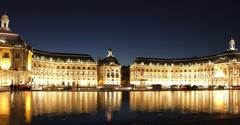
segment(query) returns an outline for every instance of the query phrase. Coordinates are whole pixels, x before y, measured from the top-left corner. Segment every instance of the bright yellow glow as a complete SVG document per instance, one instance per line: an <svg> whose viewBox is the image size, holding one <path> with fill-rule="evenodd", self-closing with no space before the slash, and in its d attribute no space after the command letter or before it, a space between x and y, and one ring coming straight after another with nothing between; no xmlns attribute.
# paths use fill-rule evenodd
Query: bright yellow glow
<svg viewBox="0 0 240 125"><path fill-rule="evenodd" d="M52 93L46 92L34 92L33 94L32 103L33 109L35 114L38 115L55 113L60 114L69 113L93 113L97 112L97 106L98 99L97 92L71 92L73 93L67 92L60 92L62 93L56 92L50 92Z"/></svg>
<svg viewBox="0 0 240 125"><path fill-rule="evenodd" d="M1 69L6 70L8 70L10 68L11 64L11 60L8 58L2 58L1 65Z"/></svg>
<svg viewBox="0 0 240 125"><path fill-rule="evenodd" d="M183 91L163 91L159 92L155 91L149 92L151 91L147 91L143 92L130 92L130 110L135 111L152 112L161 110L165 111L174 110L185 112L202 112L221 113L225 113L229 112L233 113L238 112L238 108L236 107L239 105L236 105L231 108L235 109L229 111L229 107L227 106L232 106L233 103L239 104L240 102L233 94L233 96L229 96L229 91L191 91L187 92ZM229 102L230 97L233 101L233 102Z"/></svg>
<svg viewBox="0 0 240 125"><path fill-rule="evenodd" d="M228 94L229 95L227 91L214 91L213 94L214 102L214 106L213 107L215 111L220 111L221 112L222 111L223 113L227 102L229 101L225 99L228 98Z"/></svg>
<svg viewBox="0 0 240 125"><path fill-rule="evenodd" d="M224 73L222 69L221 71L221 69L217 67L218 68L214 68L216 69L214 75L215 79L216 78L224 77Z"/></svg>
<svg viewBox="0 0 240 125"><path fill-rule="evenodd" d="M0 42L5 43L6 41L5 40L0 38Z"/></svg>
<svg viewBox="0 0 240 125"><path fill-rule="evenodd" d="M10 98L9 93L0 93L0 121L1 125L7 125L9 124L10 116Z"/></svg>
<svg viewBox="0 0 240 125"><path fill-rule="evenodd" d="M28 64L27 65L28 71L31 71L32 65L32 55L33 55L31 51L28 51Z"/></svg>
<svg viewBox="0 0 240 125"><path fill-rule="evenodd" d="M31 103L31 93L26 93L26 97L25 110L25 116L26 120L25 118L26 123L30 124L32 116L31 114L32 110Z"/></svg>

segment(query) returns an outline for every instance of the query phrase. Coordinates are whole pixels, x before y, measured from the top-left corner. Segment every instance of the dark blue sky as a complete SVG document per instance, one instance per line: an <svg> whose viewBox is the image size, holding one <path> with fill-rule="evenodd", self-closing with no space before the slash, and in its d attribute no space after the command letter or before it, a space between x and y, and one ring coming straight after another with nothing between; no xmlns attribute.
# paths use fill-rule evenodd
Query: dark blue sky
<svg viewBox="0 0 240 125"><path fill-rule="evenodd" d="M86 0L60 0L56 1L52 0L33 0L29 1L21 0L1 0L1 13L5 10L11 19L10 26L13 31L21 34L27 43L36 48L50 51L59 52L87 53L93 56L94 58L106 56L106 50L111 47L115 56L117 57L120 63L126 65L131 64L134 58L140 56L148 57L171 58L199 56L220 53L227 49L227 45L231 35L236 39L237 45L240 38L240 2L228 0L222 2L219 0L209 2L210 0L205 1L203 0L199 1L195 0L188 1L184 0L164 0L152 1L148 0L144 1L124 1L120 0L104 1L100 0L96 1Z"/></svg>

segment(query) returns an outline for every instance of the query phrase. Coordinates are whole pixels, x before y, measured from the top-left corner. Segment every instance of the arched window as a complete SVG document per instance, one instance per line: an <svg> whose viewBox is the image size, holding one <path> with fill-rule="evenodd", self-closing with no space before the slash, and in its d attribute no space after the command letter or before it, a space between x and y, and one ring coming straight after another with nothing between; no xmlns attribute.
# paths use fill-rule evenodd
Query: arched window
<svg viewBox="0 0 240 125"><path fill-rule="evenodd" d="M65 66L62 66L62 69L65 69Z"/></svg>
<svg viewBox="0 0 240 125"><path fill-rule="evenodd" d="M77 67L77 69L80 69L80 67Z"/></svg>
<svg viewBox="0 0 240 125"><path fill-rule="evenodd" d="M119 78L119 74L117 72L116 74L116 78Z"/></svg>
<svg viewBox="0 0 240 125"><path fill-rule="evenodd" d="M114 73L112 71L111 76L113 79L114 77Z"/></svg>
<svg viewBox="0 0 240 125"><path fill-rule="evenodd" d="M87 68L83 67L83 71L84 70Z"/></svg>
<svg viewBox="0 0 240 125"><path fill-rule="evenodd" d="M70 69L70 66L68 66L67 69Z"/></svg>
<svg viewBox="0 0 240 125"><path fill-rule="evenodd" d="M90 67L88 67L88 70L90 70Z"/></svg>
<svg viewBox="0 0 240 125"><path fill-rule="evenodd" d="M110 78L110 73L107 73L107 78Z"/></svg>

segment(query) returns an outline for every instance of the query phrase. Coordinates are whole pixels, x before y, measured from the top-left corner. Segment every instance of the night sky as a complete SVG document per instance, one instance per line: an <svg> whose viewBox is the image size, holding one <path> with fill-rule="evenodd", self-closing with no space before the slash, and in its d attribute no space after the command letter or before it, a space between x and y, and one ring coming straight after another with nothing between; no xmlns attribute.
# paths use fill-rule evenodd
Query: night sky
<svg viewBox="0 0 240 125"><path fill-rule="evenodd" d="M25 41L33 47L39 49L56 52L87 53L91 55L96 59L99 57L106 57L106 52L109 47L113 48L113 53L118 59L121 64L126 65L131 64L134 58L139 56L144 57L177 58L199 56L209 55L224 52L227 48L228 42L232 35L235 39L240 50L240 2L228 0L218 0L210 2L202 0L197 2L197 0L186 1L184 0L166 0L152 1L148 0L144 1L124 1L120 0L104 1L100 0L96 1L86 0L60 0L56 1L52 0L33 0L29 1L19 0L1 0L0 5L1 16L5 10L10 18L10 28L15 32L21 34Z"/></svg>

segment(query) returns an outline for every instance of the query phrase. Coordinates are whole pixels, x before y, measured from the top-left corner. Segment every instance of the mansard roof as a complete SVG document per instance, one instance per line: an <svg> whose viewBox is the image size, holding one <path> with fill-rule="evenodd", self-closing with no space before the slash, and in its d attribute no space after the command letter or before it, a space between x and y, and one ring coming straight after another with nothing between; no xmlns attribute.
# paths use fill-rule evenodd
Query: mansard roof
<svg viewBox="0 0 240 125"><path fill-rule="evenodd" d="M100 60L99 65L120 65L120 64L116 58L112 56L108 56L110 57L105 57L104 59Z"/></svg>
<svg viewBox="0 0 240 125"><path fill-rule="evenodd" d="M11 46L20 47L24 47L28 46L26 44L20 35L9 31L0 30L0 39L6 40L5 41L5 43L0 43L4 46Z"/></svg>
<svg viewBox="0 0 240 125"><path fill-rule="evenodd" d="M64 53L50 52L41 50L33 49L33 55L38 56L42 57L40 56L42 56L46 58L50 58L57 59L66 60L70 59L71 60L76 60L74 61L79 60L93 62L94 62L94 59L88 54L84 54L68 53Z"/></svg>
<svg viewBox="0 0 240 125"><path fill-rule="evenodd" d="M137 57L134 61L134 63L140 64L141 63L148 64L152 63L153 64L177 64L175 65L184 64L202 63L208 63L210 61L214 63L215 62L219 62L219 61L223 62L227 62L227 61L235 59L240 61L240 52L238 51L227 51L225 52L220 54L205 56L200 57L184 58L174 58L170 59L164 58L155 58L141 57Z"/></svg>

